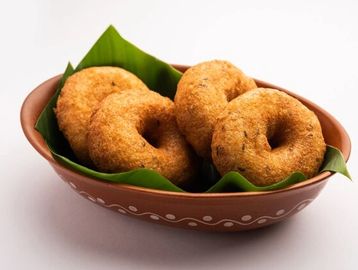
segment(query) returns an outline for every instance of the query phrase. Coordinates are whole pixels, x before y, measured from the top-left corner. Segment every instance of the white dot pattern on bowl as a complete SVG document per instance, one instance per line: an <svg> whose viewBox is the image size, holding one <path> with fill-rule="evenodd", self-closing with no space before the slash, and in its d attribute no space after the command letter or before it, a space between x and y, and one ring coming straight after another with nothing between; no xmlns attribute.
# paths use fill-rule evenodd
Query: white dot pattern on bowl
<svg viewBox="0 0 358 270"><path fill-rule="evenodd" d="M285 213L285 210L283 209L281 209L276 212L276 216L279 216Z"/></svg>
<svg viewBox="0 0 358 270"><path fill-rule="evenodd" d="M306 205L307 204L303 203L297 208L299 212L301 210L306 206Z"/></svg>
<svg viewBox="0 0 358 270"><path fill-rule="evenodd" d="M88 196L88 199L92 201L92 202L96 202L96 199L94 197Z"/></svg>
<svg viewBox="0 0 358 270"><path fill-rule="evenodd" d="M209 222L213 220L212 216L203 216L202 220L203 218L203 221Z"/></svg>
<svg viewBox="0 0 358 270"><path fill-rule="evenodd" d="M225 218L223 219L216 220L210 215L205 215L200 218L190 217L185 217L179 218L172 213L168 213L163 216L159 214L151 212L139 212L138 208L133 205L129 205L127 208L119 204L114 203L112 204L107 204L102 198L93 196L85 191L78 190L78 187L71 182L68 182L69 186L85 197L93 202L97 203L107 208L113 208L123 215L128 213L137 216L147 216L153 220L160 220L172 223L178 223L186 221L186 224L191 227L195 227L199 225L214 226L222 226L227 228L237 226L247 226L253 224L253 223L262 224L266 223L271 220L274 221L285 217L295 211L300 211L310 203L314 199L307 199L300 202L290 209L279 209L274 212L274 215L265 215L254 218L253 215L247 214L240 216L239 220Z"/></svg>
<svg viewBox="0 0 358 270"><path fill-rule="evenodd" d="M252 216L250 215L245 215L241 217L241 220L247 222L245 221L250 221L252 218Z"/></svg>
<svg viewBox="0 0 358 270"><path fill-rule="evenodd" d="M128 207L128 208L130 211L137 212L138 210L136 207L131 205L131 206Z"/></svg>
<svg viewBox="0 0 358 270"><path fill-rule="evenodd" d="M124 210L120 208L119 208L116 210L120 213L125 214L128 213Z"/></svg>
<svg viewBox="0 0 358 270"><path fill-rule="evenodd" d="M73 182L69 182L69 184L73 189L77 189L77 187Z"/></svg>
<svg viewBox="0 0 358 270"><path fill-rule="evenodd" d="M150 218L154 220L159 220L159 216L153 214L149 216L151 217Z"/></svg>
<svg viewBox="0 0 358 270"><path fill-rule="evenodd" d="M101 204L105 204L105 201L104 200L100 198L96 198L97 202L99 202Z"/></svg>
<svg viewBox="0 0 358 270"><path fill-rule="evenodd" d="M176 216L172 214L166 214L166 216L165 217L170 220L175 220L176 218Z"/></svg>
<svg viewBox="0 0 358 270"><path fill-rule="evenodd" d="M261 220L260 218L257 222L258 224L262 224L267 222L267 219L263 218Z"/></svg>

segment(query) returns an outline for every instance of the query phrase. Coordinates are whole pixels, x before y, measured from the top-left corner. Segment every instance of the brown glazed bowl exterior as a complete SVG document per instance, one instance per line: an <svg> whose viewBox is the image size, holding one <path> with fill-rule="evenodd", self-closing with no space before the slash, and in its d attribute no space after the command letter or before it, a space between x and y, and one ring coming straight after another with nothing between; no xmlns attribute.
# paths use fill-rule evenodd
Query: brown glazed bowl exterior
<svg viewBox="0 0 358 270"><path fill-rule="evenodd" d="M46 144L41 136L34 128L37 118L54 93L61 76L59 75L43 83L30 93L24 102L21 111L21 122L24 133L31 144L49 163L70 188L85 198L101 206L126 215L161 224L190 229L212 231L236 231L254 229L272 224L283 220L293 215L304 208L314 200L325 185L332 173L324 172L310 179L281 190L262 192L210 193L181 193L156 190L121 184L115 184L94 179L65 166L54 160ZM310 109L315 112L321 123L326 143L341 149L346 162L349 158L351 147L350 140L346 132L339 122L333 118L330 114L310 101L284 89L256 79L258 86L263 87L275 88L285 92L298 99ZM189 67L175 65L177 69L184 71Z"/></svg>

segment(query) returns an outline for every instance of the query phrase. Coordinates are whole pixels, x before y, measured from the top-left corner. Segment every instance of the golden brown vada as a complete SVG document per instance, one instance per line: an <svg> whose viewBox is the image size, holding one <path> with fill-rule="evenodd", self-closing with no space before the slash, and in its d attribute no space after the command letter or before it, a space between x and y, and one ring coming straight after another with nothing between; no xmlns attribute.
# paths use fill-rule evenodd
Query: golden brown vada
<svg viewBox="0 0 358 270"><path fill-rule="evenodd" d="M132 90L113 94L108 96L99 104L98 108L92 115L89 127L88 136L88 144L90 156L95 165L99 170L107 172L120 172L127 171L138 168L146 168L154 170L166 177L175 184L180 185L192 178L195 173L195 157L190 147L180 133L175 120L174 109L174 103L169 99L151 91L138 91Z"/></svg>
<svg viewBox="0 0 358 270"><path fill-rule="evenodd" d="M77 158L86 165L90 165L91 163L88 153L87 138L87 132L90 119L93 109L100 101L111 93L120 92L127 89L141 89L147 91L149 90L142 81L133 74L123 69L116 67L92 67L84 69L74 74L67 79L58 99L55 111L59 127L68 141Z"/></svg>
<svg viewBox="0 0 358 270"><path fill-rule="evenodd" d="M316 115L296 99L278 90L260 88L243 94L230 102L224 111L220 116L214 129L212 143L212 159L221 176L232 170L239 172L254 184L262 186L272 184L284 179L294 172L299 171L309 178L317 174L323 160L326 148L319 120Z"/></svg>
<svg viewBox="0 0 358 270"><path fill-rule="evenodd" d="M175 98L176 116L177 122L180 129L188 141L199 155L207 159L211 159L211 152L210 148L213 129L215 123L218 116L224 109L230 100L247 91L256 87L255 81L247 76L240 70L230 63L226 61L215 60L201 63L190 68L185 72L178 84L177 90Z"/></svg>

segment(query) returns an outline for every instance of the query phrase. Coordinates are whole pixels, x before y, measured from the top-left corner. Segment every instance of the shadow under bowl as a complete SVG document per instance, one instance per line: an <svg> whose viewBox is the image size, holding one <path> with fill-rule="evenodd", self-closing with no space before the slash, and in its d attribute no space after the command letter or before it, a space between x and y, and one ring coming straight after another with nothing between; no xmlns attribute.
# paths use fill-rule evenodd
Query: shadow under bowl
<svg viewBox="0 0 358 270"><path fill-rule="evenodd" d="M304 208L315 199L333 173L329 172L324 172L312 178L280 190L260 192L204 193L182 193L150 189L123 184L118 184L102 181L89 177L63 165L53 158L44 140L34 127L39 115L55 92L61 76L60 75L46 81L40 85L27 96L21 108L21 124L26 137L32 145L49 163L60 177L76 192L85 198L106 208L131 216L161 224L190 229L212 231L237 231L254 229L272 224L286 219ZM351 144L347 133L338 121L327 112L315 104L308 100L280 87L256 79L258 87L274 88L285 92L298 99L318 116L326 143L340 149L347 162L351 149ZM189 66L174 65L178 70L185 71Z"/></svg>

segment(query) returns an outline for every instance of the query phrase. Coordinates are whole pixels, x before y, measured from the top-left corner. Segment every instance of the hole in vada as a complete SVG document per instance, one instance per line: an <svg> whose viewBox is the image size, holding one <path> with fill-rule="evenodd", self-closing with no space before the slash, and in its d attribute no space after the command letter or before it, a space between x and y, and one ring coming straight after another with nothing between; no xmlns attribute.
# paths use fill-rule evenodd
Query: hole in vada
<svg viewBox="0 0 358 270"><path fill-rule="evenodd" d="M289 132L289 131L286 124L282 121L278 121L278 122L270 126L267 133L267 139L268 143L270 146L271 150L277 149L278 148L284 146L287 140L287 132Z"/></svg>
<svg viewBox="0 0 358 270"><path fill-rule="evenodd" d="M152 119L154 120L149 120L145 122L143 130L140 133L145 140L152 146L156 148L159 148L160 144L159 139L159 133L160 121L158 120Z"/></svg>
<svg viewBox="0 0 358 270"><path fill-rule="evenodd" d="M281 137L283 136L280 136L279 132L277 132L272 136L268 138L268 142L272 150L279 147L279 145L280 147L282 143L282 139Z"/></svg>

